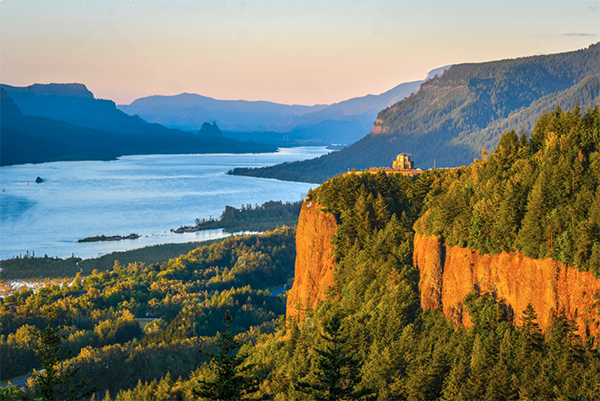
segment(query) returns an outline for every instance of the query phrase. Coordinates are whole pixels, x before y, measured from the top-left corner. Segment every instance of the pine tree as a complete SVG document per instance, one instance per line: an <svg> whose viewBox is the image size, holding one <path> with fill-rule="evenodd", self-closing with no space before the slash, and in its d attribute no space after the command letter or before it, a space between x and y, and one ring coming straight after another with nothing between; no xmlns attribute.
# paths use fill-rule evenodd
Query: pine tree
<svg viewBox="0 0 600 401"><path fill-rule="evenodd" d="M153 394L153 398L159 400L166 400L171 399L171 391L173 387L173 381L169 372L162 378L158 384L156 392Z"/></svg>
<svg viewBox="0 0 600 401"><path fill-rule="evenodd" d="M470 354L466 350L467 345L466 342L459 346L456 352L455 360L448 375L445 379L442 394L442 399L447 400L457 400L466 401L472 399L471 389L468 383L470 372L471 359ZM464 338L466 341L466 336Z"/></svg>
<svg viewBox="0 0 600 401"><path fill-rule="evenodd" d="M511 329L506 329L497 358L490 372L489 380L484 399L493 400L513 400L518 398L513 385L512 372L510 361L512 356L512 346Z"/></svg>
<svg viewBox="0 0 600 401"><path fill-rule="evenodd" d="M303 393L312 395L318 401L324 401L370 399L373 391L365 388L359 390L358 386L362 379L361 370L363 362L353 350L349 349L348 344L349 335L342 332L342 319L339 313L334 313L324 329L324 333L319 335L324 342L324 347L315 349L318 356L317 365L314 374L314 380L309 381L305 380L300 381L293 387Z"/></svg>
<svg viewBox="0 0 600 401"><path fill-rule="evenodd" d="M107 390L105 394L105 396L102 401L112 401L112 398L111 398L109 390Z"/></svg>
<svg viewBox="0 0 600 401"><path fill-rule="evenodd" d="M245 356L239 354L238 350L244 344L240 341L236 340L234 335L230 329L230 324L232 320L228 309L225 315L226 329L224 333L220 334L219 338L215 345L219 348L217 353L213 353L201 350L202 353L211 359L209 367L213 373L213 377L199 379L196 387L192 389L193 394L198 397L206 398L212 400L238 400L245 396L258 391L258 380L248 373L253 368L253 364L247 364Z"/></svg>
<svg viewBox="0 0 600 401"><path fill-rule="evenodd" d="M512 181L510 179L505 186L502 199L499 208L490 236L490 241L494 252L499 253L503 251L509 252L512 250L514 242L516 238L519 222L518 200L517 198L518 194Z"/></svg>
<svg viewBox="0 0 600 401"><path fill-rule="evenodd" d="M528 304L521 317L521 329L524 335L524 342L525 348L527 352L534 351L540 351L543 344L543 340L540 327L537 321L537 314L531 304Z"/></svg>
<svg viewBox="0 0 600 401"><path fill-rule="evenodd" d="M488 383L490 361L490 357L483 340L480 334L477 334L474 341L470 364L470 373L468 383L472 391L472 395L474 399L483 399Z"/></svg>
<svg viewBox="0 0 600 401"><path fill-rule="evenodd" d="M78 368L71 365L63 366L61 361L71 356L72 351L62 354L60 348L62 339L68 337L62 333L64 326L60 325L56 327L51 327L55 317L52 314L48 319L46 328L35 333L38 339L38 349L35 351L40 360L43 370L34 376L34 381L40 393L43 400L53 401L57 399L74 400L89 397L94 393L95 388L90 388L90 379L83 379L79 382L74 384L73 380L78 370Z"/></svg>
<svg viewBox="0 0 600 401"><path fill-rule="evenodd" d="M383 229L390 220L390 215L385 201L381 194L382 193L378 193L375 203L374 210L375 208L375 224L378 229Z"/></svg>
<svg viewBox="0 0 600 401"><path fill-rule="evenodd" d="M534 258L538 258L540 246L543 240L543 236L542 219L545 215L545 206L544 191L542 187L542 183L539 178L531 192L527 206L527 211L522 223L522 227L519 233L519 237L518 242L523 253L527 256Z"/></svg>
<svg viewBox="0 0 600 401"><path fill-rule="evenodd" d="M540 328L537 322L537 315L531 304L528 304L522 315L521 320L522 324L520 328L521 334L521 341L516 361L519 371L519 393L520 397L528 399L539 393L542 384L545 380L542 369L542 355L543 340Z"/></svg>

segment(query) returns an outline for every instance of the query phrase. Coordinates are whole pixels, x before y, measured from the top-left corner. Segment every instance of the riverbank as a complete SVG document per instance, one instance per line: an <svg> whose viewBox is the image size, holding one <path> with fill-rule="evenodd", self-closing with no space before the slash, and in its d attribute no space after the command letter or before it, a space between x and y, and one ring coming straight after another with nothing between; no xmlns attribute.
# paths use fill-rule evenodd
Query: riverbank
<svg viewBox="0 0 600 401"><path fill-rule="evenodd" d="M172 155L130 156L109 162L62 162L1 167L4 193L0 191L0 229L2 236L0 260L35 251L38 256L49 255L67 259L72 253L84 259L93 258L116 251L123 251L157 244L195 242L228 236L222 229L179 234L172 233L168 229L194 225L195 219L209 219L222 213L226 205L261 204L271 200L286 202L296 201L303 198L312 186L307 184L233 176L223 173L236 166L261 166L314 157L327 151L323 148L292 148L269 154ZM77 243L78 239L100 235L126 235L132 232L141 236L137 240ZM44 178L44 184L26 185L38 176Z"/></svg>
<svg viewBox="0 0 600 401"><path fill-rule="evenodd" d="M128 251L118 251L96 258L83 259L73 256L69 258L45 257L38 257L31 255L27 255L0 261L0 282L5 288L11 281L20 286L27 282L36 282L42 279L53 279L72 278L79 272L83 275L89 275L94 269L100 272L112 269L116 260L123 264L138 262L147 264L160 263L187 253L199 246L211 244L218 239L198 242L161 244Z"/></svg>

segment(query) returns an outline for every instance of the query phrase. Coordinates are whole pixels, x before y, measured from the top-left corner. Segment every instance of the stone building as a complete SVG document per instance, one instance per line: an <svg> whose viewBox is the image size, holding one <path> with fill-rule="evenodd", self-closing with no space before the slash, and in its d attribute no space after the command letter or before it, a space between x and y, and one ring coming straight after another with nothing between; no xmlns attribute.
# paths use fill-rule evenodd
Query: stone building
<svg viewBox="0 0 600 401"><path fill-rule="evenodd" d="M409 156L403 153L402 153L397 156L396 160L393 161L393 165L392 168L398 170L410 170L414 169L414 162L410 160Z"/></svg>

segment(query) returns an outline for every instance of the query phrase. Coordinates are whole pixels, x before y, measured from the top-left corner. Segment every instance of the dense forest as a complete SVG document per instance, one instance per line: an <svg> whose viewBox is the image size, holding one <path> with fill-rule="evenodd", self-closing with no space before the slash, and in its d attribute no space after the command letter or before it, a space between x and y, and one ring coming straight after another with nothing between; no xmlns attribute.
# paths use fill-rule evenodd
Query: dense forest
<svg viewBox="0 0 600 401"><path fill-rule="evenodd" d="M577 103L584 109L598 105L600 101L600 63L600 42L579 51L481 63L452 65L443 75L435 77L422 84L419 91L380 112L370 134L347 148L310 160L253 169L239 168L232 170L234 174L316 183L321 183L334 176L354 168L360 170L372 167L387 167L399 152L409 154L418 168L443 167L452 167L470 164L478 156L482 146L489 150L494 149L501 135L510 128L530 130L541 113L557 105L569 110Z"/></svg>
<svg viewBox="0 0 600 401"><path fill-rule="evenodd" d="M271 230L281 225L293 226L297 224L298 218L300 212L302 201L292 202L268 201L261 205L243 205L239 208L227 206L218 219L211 218L207 219L196 219L196 227L203 229L223 228L226 232L245 231L262 231Z"/></svg>
<svg viewBox="0 0 600 401"><path fill-rule="evenodd" d="M534 126L531 138L511 130L502 135L495 151L488 156L484 152L481 159L468 166L451 171L433 185L426 203L427 212L416 225L417 232L442 236L447 244L477 249L486 254L519 251L532 258L551 258L584 271L590 271L600 279L600 110L596 108L583 114L577 105L572 111L564 111L559 108L543 114Z"/></svg>
<svg viewBox="0 0 600 401"><path fill-rule="evenodd" d="M549 257L597 275L596 258L599 244L600 160L600 110L596 108L583 113L576 107L569 112L558 108L539 117L530 138L510 130L503 135L496 150L465 168L427 171L414 178L396 174L356 172L336 176L308 194L308 199L335 217L339 227L332 241L336 265L334 281L325 298L314 310L303 310L300 316L276 319L284 311L283 297L271 297L264 289L284 284L291 275L294 257L294 230L285 228L259 236L232 238L201 248L157 266L117 265L112 271L76 279L73 283L32 292L25 290L3 300L1 316L3 354L20 361L32 360L33 338L27 331L43 328L48 308L57 309L57 321L73 329L63 344L78 351L69 362L80 368L77 378L93 377L106 400L171 399L219 399L230 393L247 399L509 400L600 400L600 354L596 337L580 337L575 323L556 310L548 327L542 332L531 304L518 319L490 294L471 293L464 301L473 326L456 326L438 310L423 310L420 305L419 274L413 264L413 244L415 233L440 235L446 243L490 253L518 250L536 259ZM160 319L149 322L142 331L134 323L141 316ZM229 388L218 387L227 370ZM33 382L28 394L36 392Z"/></svg>
<svg viewBox="0 0 600 401"><path fill-rule="evenodd" d="M285 314L285 298L270 295L268 289L287 285L293 276L295 249L295 229L281 228L262 235L231 237L213 244L199 247L187 254L160 264L132 263L124 266L116 262L111 270L82 277L80 273L71 281L64 280L60 285L45 286L36 290L24 289L0 300L0 380L5 380L40 368L40 361L36 355L38 340L36 335L46 326L49 314L54 314L53 327L63 326L65 338L61 346L63 350L72 350L74 355L70 362L79 368L78 376L92 378L98 389L114 391L134 387L139 380L153 380L167 374L187 377L207 360L198 347L210 350L216 334L226 328L222 317L228 309L233 319L231 330L245 333L245 338L255 338L258 334L272 332L279 316ZM35 396L37 390L29 387L28 394Z"/></svg>

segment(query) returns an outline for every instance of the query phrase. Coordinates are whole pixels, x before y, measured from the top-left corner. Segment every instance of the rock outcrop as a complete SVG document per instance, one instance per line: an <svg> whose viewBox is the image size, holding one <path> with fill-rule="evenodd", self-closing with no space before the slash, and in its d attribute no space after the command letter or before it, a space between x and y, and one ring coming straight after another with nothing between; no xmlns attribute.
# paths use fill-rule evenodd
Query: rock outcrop
<svg viewBox="0 0 600 401"><path fill-rule="evenodd" d="M492 256L458 247L445 247L440 238L434 236L428 237L416 234L414 244L414 264L419 269L420 279L419 285L421 305L424 310L442 309L445 315L457 324L471 325L471 321L463 302L466 296L473 291L490 294L494 299L505 304L511 313L514 323L519 324L522 313L530 302L538 316L538 322L543 331L549 326L554 315L560 312L577 323L579 334L585 339L589 334L597 337L600 333L600 281L589 272L581 272L551 259L538 260L529 258L519 253L513 254L503 253ZM303 319L307 309L314 309L325 297L327 289L334 284L334 273L336 266L333 255L332 236L336 233L337 224L333 215L319 211L318 205L313 202L304 202L298 224L296 242L297 250L294 287L288 292L287 316Z"/></svg>
<svg viewBox="0 0 600 401"><path fill-rule="evenodd" d="M314 309L319 302L325 298L326 290L334 284L334 274L335 264L331 240L337 229L337 224L333 215L319 211L318 205L314 202L303 202L297 229L296 244L295 280L292 289L288 292L287 305L287 317L303 318L307 309Z"/></svg>
<svg viewBox="0 0 600 401"><path fill-rule="evenodd" d="M600 293L600 280L593 277L590 272L581 272L551 259L538 260L529 258L519 253L513 254L503 253L492 256L454 246L445 248L438 237L427 237L415 235L414 262L420 273L421 305L423 309L442 308L445 315L458 324L462 323L468 327L471 323L466 309L462 304L466 295L474 291L481 293L488 293L507 306L514 316L514 322L518 324L522 313L530 302L538 314L538 322L543 330L547 328L556 312L561 313L576 322L581 336L585 338L590 334L596 336L600 333L600 303L598 297Z"/></svg>
<svg viewBox="0 0 600 401"><path fill-rule="evenodd" d="M204 122L201 128L197 134L203 137L208 138L222 137L222 133L215 122L212 123L214 124L207 123L209 122Z"/></svg>

